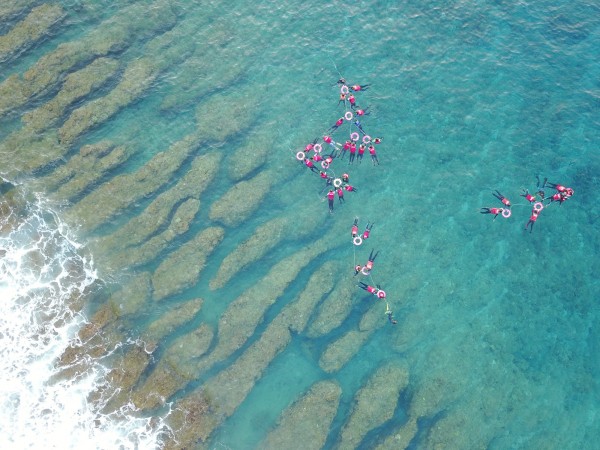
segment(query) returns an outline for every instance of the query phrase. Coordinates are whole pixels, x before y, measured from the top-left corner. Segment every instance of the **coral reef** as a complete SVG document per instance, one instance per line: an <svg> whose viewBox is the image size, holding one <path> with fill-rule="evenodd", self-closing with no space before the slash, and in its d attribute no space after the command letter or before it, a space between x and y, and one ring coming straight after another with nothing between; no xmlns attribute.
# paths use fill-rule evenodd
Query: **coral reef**
<svg viewBox="0 0 600 450"><path fill-rule="evenodd" d="M56 124L63 115L68 107L77 101L85 97L99 88L110 78L115 75L119 66L118 60L106 57L102 57L96 59L82 69L67 75L63 82L60 90L54 98L35 109L26 113L22 116L22 120L30 130L40 131Z"/></svg>
<svg viewBox="0 0 600 450"><path fill-rule="evenodd" d="M177 402L168 418L168 424L175 434L168 437L164 444L165 450L182 450L195 447L198 440L204 442L218 423L218 417L212 413L213 409L212 399L203 391L198 391L182 399Z"/></svg>
<svg viewBox="0 0 600 450"><path fill-rule="evenodd" d="M153 296L155 300L160 300L168 296L179 292L195 283L205 265L207 259L210 254L223 238L224 230L219 227L212 227L204 230L189 241L184 244L166 258L162 262L153 274L152 281L154 289Z"/></svg>
<svg viewBox="0 0 600 450"><path fill-rule="evenodd" d="M351 283L346 279L340 279L332 291L319 306L315 317L311 322L307 330L307 336L313 338L325 335L342 324L351 311L352 305L352 299L356 289L355 283Z"/></svg>
<svg viewBox="0 0 600 450"><path fill-rule="evenodd" d="M167 0L159 0L150 5L136 4L121 10L119 14L108 19L80 40L61 44L55 50L39 59L23 76L13 75L0 84L0 117L9 111L24 105L33 97L45 93L64 77L73 67L81 66L96 58L121 51L138 40L143 40L152 35L159 29L173 26L176 22L176 17L172 10L171 2Z"/></svg>
<svg viewBox="0 0 600 450"><path fill-rule="evenodd" d="M95 246L99 251L106 251L107 249L128 247L142 242L147 239L166 223L170 213L177 204L188 197L198 199L201 194L211 183L217 174L221 157L220 153L212 152L195 158L189 171L171 188L157 196L142 212L109 236L100 238Z"/></svg>
<svg viewBox="0 0 600 450"><path fill-rule="evenodd" d="M162 101L160 107L161 111L181 110L197 103L200 98L211 92L226 88L241 78L246 69L246 65L241 60L235 64L214 64L214 60L223 59L235 60L239 55L239 39L235 35L236 31L235 24L230 23L224 24L213 20L208 28L210 31L203 40L205 45L198 46L190 57L182 63L177 74L178 83L174 86L170 92Z"/></svg>
<svg viewBox="0 0 600 450"><path fill-rule="evenodd" d="M393 364L389 364L378 368L374 374L358 392L355 397L352 412L349 419L342 429L339 449L357 448L368 432L391 419L395 411L400 393L407 387L409 379L407 369Z"/></svg>
<svg viewBox="0 0 600 450"><path fill-rule="evenodd" d="M247 177L267 162L275 154L270 150L276 144L277 136L271 127L263 127L249 135L248 139L229 156L227 163L228 176L234 181L239 181Z"/></svg>
<svg viewBox="0 0 600 450"><path fill-rule="evenodd" d="M189 135L185 138L171 145L167 151L158 153L140 169L135 172L116 176L100 186L67 211L67 215L73 223L79 223L84 229L93 230L110 219L137 200L153 193L168 181L189 155L197 147L197 139L195 135Z"/></svg>
<svg viewBox="0 0 600 450"><path fill-rule="evenodd" d="M299 208L290 214L283 216L278 216L257 227L253 234L225 257L221 264L217 273L210 283L210 289L217 289L222 287L239 272L259 260L271 250L281 244L283 240L310 238L313 232L312 228L304 225L306 222L315 225L319 222L317 212L305 211Z"/></svg>
<svg viewBox="0 0 600 450"><path fill-rule="evenodd" d="M211 220L219 221L230 227L236 226L248 218L258 207L264 198L269 193L273 180L273 175L267 171L263 171L250 180L238 182L218 200L211 205L209 216Z"/></svg>
<svg viewBox="0 0 600 450"><path fill-rule="evenodd" d="M213 142L222 142L229 136L231 136L250 126L250 125L255 118L260 105L259 101L260 97L253 86L242 86L210 97L207 101L200 104L196 111L196 118L198 125L198 132L204 139Z"/></svg>
<svg viewBox="0 0 600 450"><path fill-rule="evenodd" d="M126 248L110 259L114 267L135 267L151 261L174 240L178 236L188 231L190 225L197 213L200 205L200 201L194 198L190 198L177 207L169 225L163 232L151 238L140 246Z"/></svg>
<svg viewBox="0 0 600 450"><path fill-rule="evenodd" d="M4 22L9 20L13 16L15 16L30 8L40 1L38 0L5 0L0 3L0 21Z"/></svg>
<svg viewBox="0 0 600 450"><path fill-rule="evenodd" d="M321 239L312 246L299 251L277 263L271 269L267 275L232 302L220 317L218 331L218 343L206 360L201 362L201 367L207 367L225 358L242 346L253 333L256 327L263 317L266 311L283 293L285 289L298 275L301 270L308 265L319 255L328 249L332 242L326 239Z"/></svg>
<svg viewBox="0 0 600 450"><path fill-rule="evenodd" d="M8 33L0 37L0 62L8 59L16 53L22 52L27 48L31 46L49 32L51 28L61 22L64 18L66 14L64 10L59 5L43 4L32 9L28 15L20 22L15 25Z"/></svg>
<svg viewBox="0 0 600 450"><path fill-rule="evenodd" d="M70 179L66 183L62 184L54 194L54 197L61 200L70 200L80 195L92 185L100 180L114 169L126 162L131 155L130 149L124 146L118 146L111 149L107 154L103 155L99 153L87 154L80 152L80 158L74 157L63 167L70 166L77 168L77 173Z"/></svg>
<svg viewBox="0 0 600 450"><path fill-rule="evenodd" d="M375 329L386 322L381 320L383 314L381 309L375 307L371 307L362 318L358 329L350 330L338 339L330 344L328 346L321 356L319 363L322 369L329 373L337 371L343 367L356 353L367 340Z"/></svg>
<svg viewBox="0 0 600 450"><path fill-rule="evenodd" d="M206 352L213 338L213 332L210 326L203 324L191 332L178 337L166 350L158 364L141 387L133 393L132 400L137 408L146 409L155 407L164 403L169 394L192 379L195 375L193 360Z"/></svg>
<svg viewBox="0 0 600 450"><path fill-rule="evenodd" d="M301 445L303 449L308 450L312 449L317 450L323 448L332 422L336 414L341 394L341 387L335 381L322 381L316 383L299 399L295 403L285 410L280 418L276 427L258 447L267 450L291 449Z"/></svg>
<svg viewBox="0 0 600 450"><path fill-rule="evenodd" d="M197 298L171 307L165 311L155 320L150 323L142 332L143 339L151 341L158 341L163 337L173 333L179 326L193 318L200 310L203 303L203 299Z"/></svg>

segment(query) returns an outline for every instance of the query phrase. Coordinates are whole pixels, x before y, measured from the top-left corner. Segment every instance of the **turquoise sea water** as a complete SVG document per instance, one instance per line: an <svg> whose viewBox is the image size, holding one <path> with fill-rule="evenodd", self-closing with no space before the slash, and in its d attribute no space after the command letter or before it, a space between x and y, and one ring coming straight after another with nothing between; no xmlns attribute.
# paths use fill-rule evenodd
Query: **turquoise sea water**
<svg viewBox="0 0 600 450"><path fill-rule="evenodd" d="M84 245L106 287L86 296L83 310L90 321L112 295L123 310L115 320L121 347L143 338L151 323L196 298L203 298L202 308L184 323L162 334L149 364L128 389L139 392L164 360L194 368L161 405L130 413L134 416L168 418L170 407L218 379L223 392L214 395L213 411L219 425L198 446L239 449L265 448L264 439L278 425L282 412L320 380L331 380L341 388L340 402L330 424L315 412L315 427L323 426L324 448L536 448L595 448L600 395L598 352L600 246L595 195L599 186L600 10L593 2L306 2L62 2L66 17L42 38L0 63L0 90L5 97L8 76L22 75L61 44L82 41L109 20L135 20L139 30L105 53L118 63L115 72L96 88L66 107L54 124L36 136L54 135L77 109L110 95L131 65L145 59L153 69L151 82L109 116L64 145L66 152L32 169L30 156L10 138L23 127L22 116L56 97L66 76L84 68L100 55L86 56L59 72L58 80L20 104L1 110L2 161L0 174L28 196L37 191ZM102 247L103 238L121 229L191 170L193 156L221 154L218 174L199 196L200 206L189 228L141 265L121 268ZM351 83L370 84L356 99L372 113L362 121L367 133L384 137L377 149L381 166L372 166L367 154L360 165L334 160L335 172L348 171L357 190L330 214L320 192L324 184L295 160L294 154L332 125L343 112L335 82L342 75ZM138 171L154 156L193 133L207 116L220 118L214 128L233 129L224 139L201 138L169 179L128 203L124 211L89 230L73 206L121 175ZM265 349L265 369L258 371L246 395L228 399L234 407L217 404L241 383L235 376L217 378L257 345L256 364L261 362L261 338L297 300L315 273L326 273L329 281L307 313L307 328L294 329L273 359ZM124 289L132 277L156 273L162 262L206 228L220 226L225 234L195 281L163 299L154 299L152 286L141 294ZM105 140L126 147L132 156L71 198L45 181L78 154L82 146ZM229 309L239 297L262 281L277 263L308 248L316 252L260 315L256 328L245 331L247 309ZM169 356L173 342L204 325L214 331L207 353L219 348L224 317L238 323L240 346L204 371L197 367L200 357ZM224 260L263 225L281 217L296 222L266 235L278 243L216 290L210 287ZM531 210L519 193L535 189L537 176L574 188L576 194L562 205L552 204L545 208L531 233L523 231ZM253 198L259 189L238 184L265 173L266 195L238 224L211 216L211 209L234 185L242 186L235 197ZM398 325L386 322L385 306L354 286L353 265L365 261L371 249L380 250L371 279L384 287ZM401 367L409 382L395 391L396 379L376 385L372 410L355 399L384 367ZM498 188L514 205L509 219L478 214L481 207L501 205L490 193ZM370 239L354 248L348 236L354 218L375 223ZM332 368L322 362L323 353L346 337L348 361ZM351 445L341 438L353 412L365 411L359 440ZM3 18L1 33L10 34L38 2L31 2ZM326 305L340 305L326 321L340 323L323 333L310 332ZM231 175L232 166L259 160L240 178ZM164 8L160 15L130 13L131 7ZM126 364L114 355L101 360L110 368ZM170 219L183 199L168 207ZM236 102L251 104L241 112L234 109ZM181 347L201 346L190 337ZM183 270L195 271L193 255ZM92 438L91 447L108 448ZM230 98L223 108L214 99ZM126 234L120 245L130 245Z"/></svg>

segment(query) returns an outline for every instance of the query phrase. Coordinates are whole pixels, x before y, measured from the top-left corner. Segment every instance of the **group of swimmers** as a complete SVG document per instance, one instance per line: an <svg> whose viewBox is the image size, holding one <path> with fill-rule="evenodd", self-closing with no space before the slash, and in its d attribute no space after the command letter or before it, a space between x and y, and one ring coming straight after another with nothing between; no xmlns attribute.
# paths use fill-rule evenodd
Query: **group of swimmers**
<svg viewBox="0 0 600 450"><path fill-rule="evenodd" d="M357 286L365 291L386 302L386 309L385 314L391 324L396 325L397 321L393 318L393 313L386 299L387 294L381 287L380 285L374 282L371 273L373 269L374 262L379 252L375 252L371 250L366 264L362 265L356 263L356 251L355 255L354 276L362 275L370 278L372 285L361 281L360 280ZM359 219L355 217L351 230L352 242L356 248L369 238L371 230L373 226L373 222L368 222L361 236L358 227Z"/></svg>
<svg viewBox="0 0 600 450"><path fill-rule="evenodd" d="M529 229L530 234L542 210L549 204L556 202L560 205L568 199L574 194L574 190L570 187L566 187L560 184L548 182L546 177L541 184L538 174L536 175L537 183L536 189L533 195L525 188L520 196L525 198L532 206L532 210L528 221L525 226L525 230ZM501 207L481 207L480 214L490 214L494 215L494 221L500 213L505 219L511 217L512 212L511 208L512 206L510 201L497 190L491 194L505 206ZM556 190L552 195L547 196L545 189L547 187Z"/></svg>
<svg viewBox="0 0 600 450"><path fill-rule="evenodd" d="M329 212L333 213L336 194L340 204L345 202L344 192L357 192L357 188L349 184L349 176L346 172L340 177L336 177L332 167L335 160L344 160L347 152L349 154L348 165L352 165L356 160L360 164L365 153L368 149L373 165L380 165L375 146L382 143L382 137L371 138L364 129L360 118L370 114L368 107L364 109L357 105L354 94L368 89L368 84L362 85L358 84L354 85L347 84L345 78L340 78L334 86L340 86L340 100L338 104L344 105L344 113L333 125L323 133L322 144L319 137L305 146L304 150L296 152L296 159L301 162L313 173L320 176L326 183L325 187L322 192L328 190L324 197L328 200ZM343 129L345 124L349 124L349 135L344 143L335 140L333 135ZM331 147L327 155L326 151L327 146Z"/></svg>
<svg viewBox="0 0 600 450"><path fill-rule="evenodd" d="M348 152L348 165L353 165L356 160L360 164L367 149L373 165L380 165L375 147L383 142L381 137L371 137L365 130L361 121L364 117L370 115L369 107L363 109L357 104L356 93L363 92L369 88L369 84L350 84L341 76L334 86L339 87L340 95L338 105L344 106L344 111L341 117L323 133L322 144L319 137L304 147L304 150L296 153L296 159L312 172L318 175L325 182L325 186L320 195L327 191L324 197L328 200L329 212L333 213L336 193L340 204L345 202L344 192L357 192L357 188L351 185L349 181L350 177L348 173L343 173L340 178L335 175L332 168L334 161L343 161ZM398 324L386 298L386 293L380 286L374 282L371 274L378 252L371 251L367 261L364 265L356 264L356 248L369 238L373 223L368 221L362 234L358 230L358 218L355 218L351 231L352 241L354 248L354 276L362 275L369 278L371 284L360 281L357 286L387 303L385 314L392 325ZM346 128L347 137L338 142L333 136Z"/></svg>

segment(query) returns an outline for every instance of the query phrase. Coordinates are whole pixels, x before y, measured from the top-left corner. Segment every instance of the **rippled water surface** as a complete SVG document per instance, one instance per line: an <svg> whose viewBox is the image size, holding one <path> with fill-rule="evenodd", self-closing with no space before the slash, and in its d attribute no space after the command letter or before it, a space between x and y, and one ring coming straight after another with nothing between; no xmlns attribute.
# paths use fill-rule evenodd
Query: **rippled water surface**
<svg viewBox="0 0 600 450"><path fill-rule="evenodd" d="M1 335L0 400L6 417L0 421L2 448L300 448L475 448L580 449L597 440L598 386L599 212L594 200L599 185L600 9L593 2L289 2L65 1L7 0L0 7L0 236ZM376 148L380 165L373 165L368 150L361 161L337 156L327 173L336 179L346 172L357 192L348 192L329 214L325 182L295 158L316 137L326 157L333 149L321 139L328 134L341 144L360 130L347 119L333 132L330 127L351 108L340 100L339 78L370 87L355 94L365 135L383 138ZM574 188L575 194L562 205L547 202L531 233L524 229L532 210L522 191L536 192L537 178ZM480 208L503 206L492 194L496 189L512 201L510 218L479 214ZM360 233L371 223L371 235L360 245L353 245L350 228L357 218ZM354 275L354 266L365 264L372 250L378 253L371 273ZM356 287L359 281L382 288L385 300ZM397 324L388 322L387 307Z"/></svg>

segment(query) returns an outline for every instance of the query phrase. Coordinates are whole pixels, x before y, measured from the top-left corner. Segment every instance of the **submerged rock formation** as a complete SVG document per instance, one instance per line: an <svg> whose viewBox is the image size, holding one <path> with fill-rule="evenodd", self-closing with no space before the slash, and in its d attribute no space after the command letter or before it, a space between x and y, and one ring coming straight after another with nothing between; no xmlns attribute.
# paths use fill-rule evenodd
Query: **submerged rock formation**
<svg viewBox="0 0 600 450"><path fill-rule="evenodd" d="M310 390L283 412L276 427L259 446L266 450L291 449L301 445L303 449L309 450L311 449L318 450L323 448L332 422L336 414L341 394L341 387L333 381L321 381L311 386Z"/></svg>

